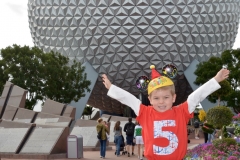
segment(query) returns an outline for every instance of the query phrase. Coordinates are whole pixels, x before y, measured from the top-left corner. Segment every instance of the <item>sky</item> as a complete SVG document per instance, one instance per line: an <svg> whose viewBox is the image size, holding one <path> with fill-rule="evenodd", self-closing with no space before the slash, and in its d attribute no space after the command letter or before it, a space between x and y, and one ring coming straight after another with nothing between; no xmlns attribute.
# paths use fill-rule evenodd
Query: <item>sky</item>
<svg viewBox="0 0 240 160"><path fill-rule="evenodd" d="M26 45L31 47L34 46L30 32L28 20L28 13L27 9L28 0L0 0L0 49L5 48L8 46L13 46L11 45L16 44L22 46ZM240 48L240 27L239 25L238 32L233 49L235 49Z"/></svg>

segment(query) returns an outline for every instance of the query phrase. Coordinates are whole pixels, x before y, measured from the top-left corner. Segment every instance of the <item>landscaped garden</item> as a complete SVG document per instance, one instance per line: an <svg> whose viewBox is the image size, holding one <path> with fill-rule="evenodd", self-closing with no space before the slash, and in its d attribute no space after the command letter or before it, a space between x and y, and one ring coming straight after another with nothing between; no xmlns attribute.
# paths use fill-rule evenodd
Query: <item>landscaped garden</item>
<svg viewBox="0 0 240 160"><path fill-rule="evenodd" d="M206 127L209 126L214 126L215 134L215 139L207 143L204 143L199 145L192 149L188 150L186 156L185 154L185 159L188 160L240 160L240 120L240 114L233 116L232 113L229 108L222 106L217 106L210 109L207 113L207 114L202 110L200 111L199 118L202 121L208 120L207 122L208 124L203 125L202 130L210 134L213 134L212 128ZM233 131L232 133L230 132Z"/></svg>
<svg viewBox="0 0 240 160"><path fill-rule="evenodd" d="M186 160L227 160L239 160L240 158L240 147L236 140L232 138L226 138L224 139L217 139L212 141L214 142L210 143L207 143L201 144L196 147L192 149L187 151L187 153L185 157Z"/></svg>
<svg viewBox="0 0 240 160"><path fill-rule="evenodd" d="M212 77L214 76L216 72L224 66L230 71L229 77L224 81L220 82L221 88L213 93L206 98L213 103L217 103L217 106L211 108L205 112L204 110L200 110L197 118L203 123L202 130L209 137L214 138L205 143L201 144L192 149L188 150L185 156L185 160L240 160L240 94L239 86L240 82L240 69L239 71L240 63L240 49L234 50L230 49L223 52L221 57L211 57L208 61L200 63L194 73L197 77L194 83L197 85L202 85Z"/></svg>

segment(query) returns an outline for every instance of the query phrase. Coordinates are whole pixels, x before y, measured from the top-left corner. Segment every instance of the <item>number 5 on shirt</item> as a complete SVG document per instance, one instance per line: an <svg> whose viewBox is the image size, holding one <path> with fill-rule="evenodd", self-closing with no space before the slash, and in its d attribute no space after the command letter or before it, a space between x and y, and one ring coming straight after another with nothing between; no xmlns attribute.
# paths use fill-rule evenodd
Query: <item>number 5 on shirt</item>
<svg viewBox="0 0 240 160"><path fill-rule="evenodd" d="M163 131L162 128L165 127L175 127L176 125L175 120L162 120L160 121L154 121L154 138L158 138L162 137L168 139L169 141L169 145L167 147L163 147L155 145L153 145L153 148L154 154L159 155L167 155L171 154L177 149L178 145L178 140L177 135L170 131Z"/></svg>

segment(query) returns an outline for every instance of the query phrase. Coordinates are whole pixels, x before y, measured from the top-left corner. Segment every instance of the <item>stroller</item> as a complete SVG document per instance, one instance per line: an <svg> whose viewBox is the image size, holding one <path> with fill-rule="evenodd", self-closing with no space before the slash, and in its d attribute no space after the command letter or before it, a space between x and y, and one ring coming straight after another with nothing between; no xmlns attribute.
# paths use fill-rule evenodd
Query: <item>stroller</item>
<svg viewBox="0 0 240 160"><path fill-rule="evenodd" d="M127 153L125 146L125 143L124 138L121 134L122 141L120 145L120 153L122 150L122 155L128 154ZM115 150L115 156L116 154L117 150L116 152Z"/></svg>

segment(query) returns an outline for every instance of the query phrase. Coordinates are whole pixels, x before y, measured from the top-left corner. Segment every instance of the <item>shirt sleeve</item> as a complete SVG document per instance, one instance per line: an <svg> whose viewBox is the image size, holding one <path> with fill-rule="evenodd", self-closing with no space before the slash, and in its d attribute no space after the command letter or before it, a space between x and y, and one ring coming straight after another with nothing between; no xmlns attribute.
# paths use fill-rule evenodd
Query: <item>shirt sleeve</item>
<svg viewBox="0 0 240 160"><path fill-rule="evenodd" d="M140 124L142 127L143 127L146 121L148 115L149 116L150 116L150 112L147 110L150 109L151 106L148 107L142 104L140 106L139 114L136 118L136 119ZM144 114L144 113L148 113L149 114Z"/></svg>
<svg viewBox="0 0 240 160"><path fill-rule="evenodd" d="M109 96L112 98L117 100L123 104L127 105L128 106L133 109L133 110L138 117L141 101L135 97L135 96L124 90L112 84L107 94Z"/></svg>
<svg viewBox="0 0 240 160"><path fill-rule="evenodd" d="M194 117L194 113L189 113L188 107L188 103L186 102L185 102L181 104L180 103L179 107L182 111L182 113L184 117L186 124L188 124L189 120Z"/></svg>
<svg viewBox="0 0 240 160"><path fill-rule="evenodd" d="M217 81L213 78L212 79L205 83L192 93L188 96L187 100L188 104L188 109L189 113L192 113L195 109L198 104L202 101L209 95L218 89L221 88L221 87Z"/></svg>

